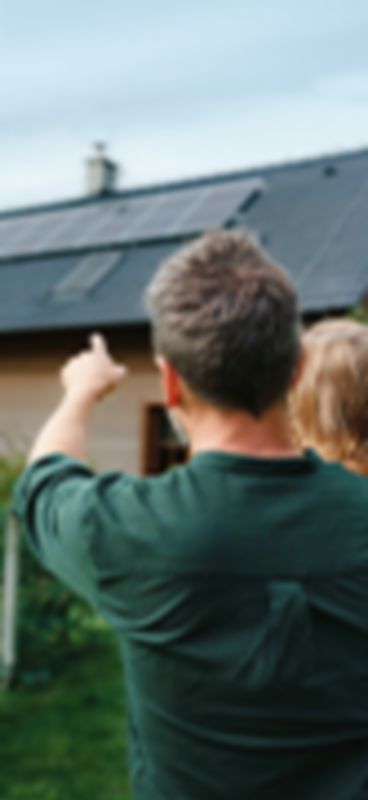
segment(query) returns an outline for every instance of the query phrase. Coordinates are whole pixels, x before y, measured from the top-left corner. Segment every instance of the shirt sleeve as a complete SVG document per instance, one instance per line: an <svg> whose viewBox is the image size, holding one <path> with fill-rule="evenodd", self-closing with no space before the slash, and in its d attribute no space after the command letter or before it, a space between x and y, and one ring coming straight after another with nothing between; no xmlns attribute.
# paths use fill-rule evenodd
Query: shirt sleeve
<svg viewBox="0 0 368 800"><path fill-rule="evenodd" d="M74 459L64 455L55 454L36 461L26 469L16 484L13 501L13 512L20 522L30 546L44 566L55 574L72 588L91 602L94 602L95 590L95 578L90 545L95 525L95 516L93 512L97 478L91 469Z"/></svg>

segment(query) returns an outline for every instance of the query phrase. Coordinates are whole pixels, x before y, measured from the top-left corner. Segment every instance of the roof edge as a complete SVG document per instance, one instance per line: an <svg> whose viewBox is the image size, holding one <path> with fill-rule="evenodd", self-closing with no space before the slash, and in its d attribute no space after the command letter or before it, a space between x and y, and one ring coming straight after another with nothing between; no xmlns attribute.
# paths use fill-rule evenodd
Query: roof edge
<svg viewBox="0 0 368 800"><path fill-rule="evenodd" d="M287 161L273 162L260 166L255 166L229 171L220 172L189 178L136 186L127 189L96 196L83 196L16 208L0 210L0 219L7 219L19 217L24 215L41 213L103 203L113 199L119 199L158 193L162 191L174 191L178 189L189 188L204 185L224 182L230 180L242 180L297 169L322 165L331 160L339 161L350 160L363 157L368 157L368 146L352 150L325 152L317 156L307 156L301 159L296 158Z"/></svg>

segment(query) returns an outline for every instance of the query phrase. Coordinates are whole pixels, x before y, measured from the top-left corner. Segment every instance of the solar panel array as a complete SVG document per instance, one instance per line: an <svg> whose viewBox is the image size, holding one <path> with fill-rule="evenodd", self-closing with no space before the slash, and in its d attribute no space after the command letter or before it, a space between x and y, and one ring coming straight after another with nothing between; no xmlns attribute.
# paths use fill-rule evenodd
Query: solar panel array
<svg viewBox="0 0 368 800"><path fill-rule="evenodd" d="M210 227L223 226L262 186L260 179L238 179L223 181L215 184L146 193L139 196L122 196L83 205L29 213L0 218L0 258L16 257L115 245L123 245L133 242L163 239L167 237L198 233Z"/></svg>

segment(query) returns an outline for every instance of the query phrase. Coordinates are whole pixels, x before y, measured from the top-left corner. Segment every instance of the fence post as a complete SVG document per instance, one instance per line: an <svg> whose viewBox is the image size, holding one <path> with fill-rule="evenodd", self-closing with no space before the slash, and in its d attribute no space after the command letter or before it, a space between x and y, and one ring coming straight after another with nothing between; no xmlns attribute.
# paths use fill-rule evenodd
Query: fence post
<svg viewBox="0 0 368 800"><path fill-rule="evenodd" d="M18 526L14 516L10 514L6 527L3 572L1 630L0 671L0 684L4 689L8 686L11 680L16 662L17 593L18 589L20 537Z"/></svg>

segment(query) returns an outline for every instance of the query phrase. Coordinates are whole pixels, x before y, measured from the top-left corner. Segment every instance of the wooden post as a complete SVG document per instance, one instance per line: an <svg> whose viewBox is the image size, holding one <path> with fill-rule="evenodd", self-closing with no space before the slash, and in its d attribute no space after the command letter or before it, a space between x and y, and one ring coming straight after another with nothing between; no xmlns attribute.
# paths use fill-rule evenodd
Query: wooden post
<svg viewBox="0 0 368 800"><path fill-rule="evenodd" d="M17 596L19 569L19 557L20 539L18 527L15 519L11 514L6 527L5 538L2 597L1 632L0 667L0 682L3 687L7 687L11 680L16 661L16 627L17 605Z"/></svg>

